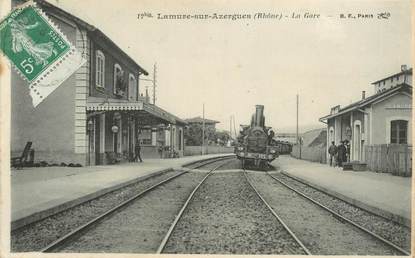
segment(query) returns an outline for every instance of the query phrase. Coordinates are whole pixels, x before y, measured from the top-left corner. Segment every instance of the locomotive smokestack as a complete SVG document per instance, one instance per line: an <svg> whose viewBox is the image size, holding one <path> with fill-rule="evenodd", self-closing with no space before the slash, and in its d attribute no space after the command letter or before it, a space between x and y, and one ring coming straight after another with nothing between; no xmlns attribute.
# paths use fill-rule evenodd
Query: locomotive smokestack
<svg viewBox="0 0 415 258"><path fill-rule="evenodd" d="M256 110L254 118L254 126L259 126L263 127L264 125L263 126L264 118L263 120L264 106L262 105L256 105Z"/></svg>

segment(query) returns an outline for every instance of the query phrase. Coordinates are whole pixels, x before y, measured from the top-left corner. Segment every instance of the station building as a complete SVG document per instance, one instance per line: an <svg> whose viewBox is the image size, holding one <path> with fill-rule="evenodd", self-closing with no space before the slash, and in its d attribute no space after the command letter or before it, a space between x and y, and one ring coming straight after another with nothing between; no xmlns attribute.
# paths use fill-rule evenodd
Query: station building
<svg viewBox="0 0 415 258"><path fill-rule="evenodd" d="M205 133L205 137L207 140L206 144L210 144L213 143L212 139L211 137L215 134L216 130L216 124L220 122L215 120L205 118L201 118L200 116L196 117L190 118L184 120L187 124L187 133L185 139L187 147L188 145L193 146L197 146L202 145L202 136L203 124L204 126Z"/></svg>
<svg viewBox="0 0 415 258"><path fill-rule="evenodd" d="M215 131L216 129L216 124L220 122L215 120L204 118L204 119L199 116L197 117L185 119L185 122L187 122L189 126L196 125L203 125L203 123L205 124L205 128L208 130L212 130Z"/></svg>
<svg viewBox="0 0 415 258"><path fill-rule="evenodd" d="M367 98L362 91L362 99L344 107L336 106L331 108L330 114L318 119L327 125L327 149L333 140L337 146L342 141L347 140L350 144L350 162L367 163L370 169L378 170L384 172L390 172L391 163L400 163L404 162L407 170L410 166L412 139L412 68L407 70L404 66L400 72L376 81L372 83L375 93ZM403 155L394 155L392 150L399 150Z"/></svg>
<svg viewBox="0 0 415 258"><path fill-rule="evenodd" d="M120 160L128 160L133 157L135 144L138 138L142 143L142 157L158 157L161 149L182 156L184 147L183 130L186 122L174 115L150 103L140 92L140 78L149 74L99 29L71 14L45 1L38 0L37 4L86 59L86 63L65 81L41 103L35 109L32 104L28 85L16 72L12 70L11 91L11 157L20 156L28 140L33 143L32 147L35 151L35 161L45 161L49 163L78 163L82 165L108 164L112 156Z"/></svg>

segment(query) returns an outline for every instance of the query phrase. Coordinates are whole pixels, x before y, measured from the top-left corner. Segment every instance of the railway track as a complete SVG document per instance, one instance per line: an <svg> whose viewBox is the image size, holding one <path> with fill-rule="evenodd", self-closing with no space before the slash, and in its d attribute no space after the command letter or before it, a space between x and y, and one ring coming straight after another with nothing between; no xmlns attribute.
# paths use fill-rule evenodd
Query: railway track
<svg viewBox="0 0 415 258"><path fill-rule="evenodd" d="M199 183L193 190L182 207L179 212L176 216L175 220L174 220L158 248L156 253L158 254L162 253L172 233L178 222L182 216L185 210L186 209L193 198L194 195L199 188L212 173L221 166L225 165L223 164L221 165L216 167L209 172L207 174Z"/></svg>
<svg viewBox="0 0 415 258"><path fill-rule="evenodd" d="M246 179L250 186L255 192L257 195L266 206L272 214L283 226L292 237L301 247L307 255L311 255L311 253L308 249L294 233L275 211L271 206L263 197L252 183L247 175L247 173L245 169L243 169L243 173Z"/></svg>
<svg viewBox="0 0 415 258"><path fill-rule="evenodd" d="M183 253L190 254L199 253L222 254L309 254L308 250L278 217L274 218L276 214L269 210L269 205L262 199L263 203L258 201L257 193L254 188L250 189L248 178L243 176L238 172L219 172L211 171L194 189L173 222L158 249L156 253Z"/></svg>
<svg viewBox="0 0 415 258"><path fill-rule="evenodd" d="M128 247L128 239L124 237L116 238L126 242L124 246L120 243L115 249L108 246L108 242L114 242L114 236L117 232L123 234L122 229L128 230L137 218L149 218L157 223L164 218L153 217L160 213L151 210L152 214L144 214L140 216L137 211L141 212L143 207L134 207L138 203L143 202L145 207L153 206L157 208L168 207L174 209L174 204L180 201L169 199L176 188L184 188L180 182L183 181L183 185L189 184L202 173L197 173L197 176L190 176L192 170L213 164L218 162L222 163L233 157L226 157L207 161L190 169L187 169L180 172L136 194L130 198L116 206L66 234L48 245L41 250L43 252L89 252L106 251L107 246L110 252L155 252L151 250L151 244L148 244L148 239L142 238L143 248L139 250L134 250L135 246L133 242ZM171 194L166 196L167 205L162 205L157 203L162 195L156 194L150 195L156 191L164 191ZM105 234L102 232L107 233L108 238L106 239L107 243L101 243ZM136 214L131 214L125 215L131 207ZM106 226L111 227L100 231L100 227ZM173 180L180 177L182 181ZM168 202L174 203L169 207ZM118 216L124 218L120 218L111 219ZM145 230L150 231L150 236L153 229ZM95 240L91 239L91 234ZM84 241L85 236L88 240ZM162 214L170 214L166 212Z"/></svg>
<svg viewBox="0 0 415 258"><path fill-rule="evenodd" d="M334 196L324 192L304 182L299 181L295 178L291 177L284 173L280 173L272 175L289 186L304 194L316 202L327 208L338 215L347 219L356 224L356 227L360 227L365 231L371 232L375 238L379 238L380 241L388 242L392 245L396 246L399 252L406 252L409 256L411 248L411 229L405 225L400 224L360 208L352 204L346 202Z"/></svg>
<svg viewBox="0 0 415 258"><path fill-rule="evenodd" d="M389 241L352 221L287 184L278 178L268 173L252 173L250 175L252 181L261 186L261 190L267 198L270 203L270 209L279 209L280 217L283 217L286 222L310 250L314 255L337 255L335 254L350 255L356 254L363 255L410 255L409 252ZM268 181L271 177L272 181Z"/></svg>
<svg viewBox="0 0 415 258"><path fill-rule="evenodd" d="M165 253L248 254L368 255L411 255L408 251L385 238L341 215L325 203L321 203L295 188L295 184L289 184L277 177L281 174L275 174L232 169L236 163L232 165L233 156L200 162L182 171L176 171L154 179L146 187L116 206L82 224L38 249L30 251L55 252L82 252ZM69 212L67 216L78 216L73 212Z"/></svg>

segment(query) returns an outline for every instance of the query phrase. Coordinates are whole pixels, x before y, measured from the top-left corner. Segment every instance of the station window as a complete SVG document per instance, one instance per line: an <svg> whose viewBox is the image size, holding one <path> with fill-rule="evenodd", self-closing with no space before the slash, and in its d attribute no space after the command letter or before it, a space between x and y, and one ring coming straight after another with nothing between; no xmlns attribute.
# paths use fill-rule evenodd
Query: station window
<svg viewBox="0 0 415 258"><path fill-rule="evenodd" d="M136 80L134 75L130 73L129 76L129 88L128 90L129 100L133 100L132 101L137 99L137 80Z"/></svg>
<svg viewBox="0 0 415 258"><path fill-rule="evenodd" d="M141 140L143 146L144 145L152 145L152 133L151 129L141 129L141 131L139 135L139 139Z"/></svg>
<svg viewBox="0 0 415 258"><path fill-rule="evenodd" d="M390 140L391 138L391 143L398 144L407 144L408 125L408 121L404 120L394 120L392 121L391 122L391 135Z"/></svg>
<svg viewBox="0 0 415 258"><path fill-rule="evenodd" d="M113 84L114 94L122 96L124 96L126 92L126 83L124 77L124 72L120 65L119 64L115 64L114 67L114 80Z"/></svg>
<svg viewBox="0 0 415 258"><path fill-rule="evenodd" d="M99 50L97 50L96 53L96 75L95 79L96 83L96 87L103 88L105 88L105 55Z"/></svg>

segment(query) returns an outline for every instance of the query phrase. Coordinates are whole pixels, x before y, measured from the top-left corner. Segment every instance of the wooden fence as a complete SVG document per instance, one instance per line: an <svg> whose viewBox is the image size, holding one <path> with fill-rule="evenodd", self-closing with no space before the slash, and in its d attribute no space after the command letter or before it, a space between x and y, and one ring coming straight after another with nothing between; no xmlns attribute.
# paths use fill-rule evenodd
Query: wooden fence
<svg viewBox="0 0 415 258"><path fill-rule="evenodd" d="M324 146L314 146L316 147L301 146L301 159L310 161L314 162L325 163L327 162L326 147ZM299 145L293 145L291 156L295 157L296 158L300 158L300 152Z"/></svg>
<svg viewBox="0 0 415 258"><path fill-rule="evenodd" d="M412 146L404 144L381 144L379 145L373 145L365 146L364 153L365 151L365 161L369 170L385 173L390 173L394 175L403 176L412 176Z"/></svg>

